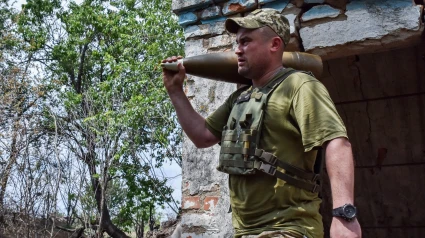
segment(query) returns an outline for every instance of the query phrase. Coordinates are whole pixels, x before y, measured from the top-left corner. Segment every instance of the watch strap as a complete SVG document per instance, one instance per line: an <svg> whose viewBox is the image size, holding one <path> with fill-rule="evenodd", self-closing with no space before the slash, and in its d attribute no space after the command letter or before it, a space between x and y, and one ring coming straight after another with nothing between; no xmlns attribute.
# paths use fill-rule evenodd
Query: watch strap
<svg viewBox="0 0 425 238"><path fill-rule="evenodd" d="M354 207L355 210L357 208L354 205L350 204L346 204L340 207L338 207L332 210L332 216L335 217L340 217L347 221L351 221L355 219L353 218L356 218L356 215L353 216L355 217L350 218L345 215L344 213L344 209L346 206L350 206Z"/></svg>
<svg viewBox="0 0 425 238"><path fill-rule="evenodd" d="M343 208L339 207L332 210L332 216L342 216L340 214L340 210Z"/></svg>

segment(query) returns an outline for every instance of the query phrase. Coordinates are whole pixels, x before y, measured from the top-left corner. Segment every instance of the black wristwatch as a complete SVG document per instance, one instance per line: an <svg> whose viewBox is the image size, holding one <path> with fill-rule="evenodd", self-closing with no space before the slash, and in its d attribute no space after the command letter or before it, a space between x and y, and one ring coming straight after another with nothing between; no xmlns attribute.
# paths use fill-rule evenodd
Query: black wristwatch
<svg viewBox="0 0 425 238"><path fill-rule="evenodd" d="M347 221L353 221L356 217L357 210L356 207L351 204L346 204L342 206L334 209L332 211L332 215L335 217L340 217Z"/></svg>

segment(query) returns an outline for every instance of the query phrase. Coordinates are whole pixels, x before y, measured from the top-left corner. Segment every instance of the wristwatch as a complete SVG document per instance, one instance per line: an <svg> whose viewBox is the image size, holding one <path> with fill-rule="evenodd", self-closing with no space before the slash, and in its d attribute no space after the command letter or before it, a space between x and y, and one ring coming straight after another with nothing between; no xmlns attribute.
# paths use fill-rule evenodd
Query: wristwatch
<svg viewBox="0 0 425 238"><path fill-rule="evenodd" d="M355 219L356 217L357 210L356 207L351 204L346 204L342 206L334 209L332 211L332 215L335 217L340 217L347 221L351 221Z"/></svg>

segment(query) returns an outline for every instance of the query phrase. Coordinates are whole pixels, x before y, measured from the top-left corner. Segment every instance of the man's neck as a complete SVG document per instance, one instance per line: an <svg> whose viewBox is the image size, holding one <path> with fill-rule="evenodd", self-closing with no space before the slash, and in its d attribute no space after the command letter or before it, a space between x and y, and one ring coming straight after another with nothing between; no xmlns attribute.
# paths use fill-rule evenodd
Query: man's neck
<svg viewBox="0 0 425 238"><path fill-rule="evenodd" d="M268 83L278 72L284 68L283 66L278 66L274 68L266 73L258 79L256 80L252 80L254 88L255 87L261 87Z"/></svg>

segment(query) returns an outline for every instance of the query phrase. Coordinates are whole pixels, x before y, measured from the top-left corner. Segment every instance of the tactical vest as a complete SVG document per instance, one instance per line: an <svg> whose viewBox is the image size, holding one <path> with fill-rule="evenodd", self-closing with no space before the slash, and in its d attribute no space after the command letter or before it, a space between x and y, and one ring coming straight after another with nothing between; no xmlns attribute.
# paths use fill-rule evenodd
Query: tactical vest
<svg viewBox="0 0 425 238"><path fill-rule="evenodd" d="M319 177L319 173L308 172L287 163L279 159L274 155L258 147L261 134L263 119L268 100L276 87L291 74L298 71L291 69L286 69L287 72L277 79L271 82L261 89L256 88L245 91L236 99L226 125L223 129L221 141L221 148L219 162L217 169L222 172L234 175L254 175L260 171L283 180L289 184L311 192L318 192L320 186L318 182ZM277 167L284 169L284 172L280 172Z"/></svg>

